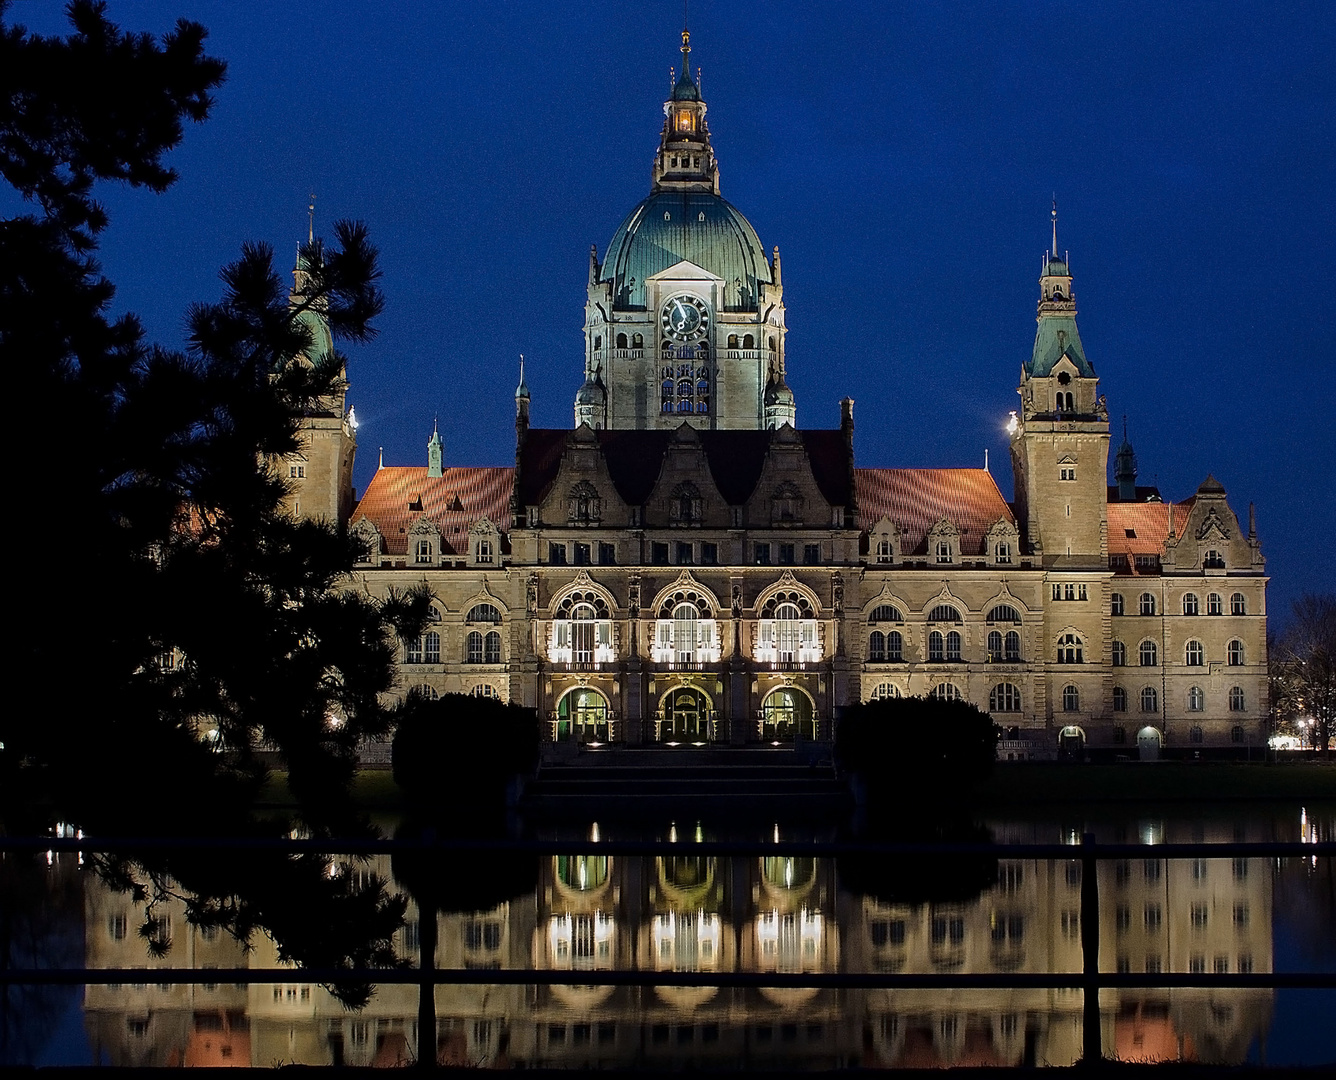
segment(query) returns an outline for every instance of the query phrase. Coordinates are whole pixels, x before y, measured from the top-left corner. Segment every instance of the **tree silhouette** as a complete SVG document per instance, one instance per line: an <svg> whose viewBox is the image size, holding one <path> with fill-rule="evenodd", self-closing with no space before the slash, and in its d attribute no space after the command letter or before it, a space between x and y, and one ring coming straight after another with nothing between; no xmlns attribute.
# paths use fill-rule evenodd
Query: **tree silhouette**
<svg viewBox="0 0 1336 1080"><path fill-rule="evenodd" d="M252 243L222 273L222 297L190 309L186 350L149 345L135 316L109 317L113 288L92 256L108 217L94 197L96 183L112 180L163 192L176 177L162 159L184 136L184 122L207 118L226 65L204 53L204 27L182 20L164 38L123 33L106 19L104 5L81 0L69 4L70 37L38 37L6 22L8 4L0 0L0 173L34 211L0 222L0 360L9 378L23 464L12 521L43 569L15 575L10 597L13 667L37 696L0 714L0 816L9 831L40 831L65 820L94 835L359 835L371 830L349 795L359 741L388 734L400 709L394 697L396 635L419 635L428 610L426 594L394 595L384 604L342 588L357 554L349 536L327 523L295 520L284 510L287 482L275 463L302 448L302 423L341 390L345 358L317 341L366 342L382 305L375 249L361 225L339 222L330 245L314 241L300 251L296 290L284 286L267 247ZM148 905L162 887L197 894L196 914L244 936L261 924L276 934L286 957L336 966L391 959L388 939L403 908L375 881L354 888L322 858L291 860L184 852L170 856L120 853L101 864L108 879L137 890ZM259 812L268 752L277 753L299 805L296 821Z"/></svg>

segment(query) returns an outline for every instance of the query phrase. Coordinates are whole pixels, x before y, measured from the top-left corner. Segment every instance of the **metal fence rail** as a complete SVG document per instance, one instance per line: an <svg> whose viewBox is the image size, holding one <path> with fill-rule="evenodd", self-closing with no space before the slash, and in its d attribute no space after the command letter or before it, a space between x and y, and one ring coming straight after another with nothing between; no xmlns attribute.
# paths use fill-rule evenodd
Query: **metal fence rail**
<svg viewBox="0 0 1336 1080"><path fill-rule="evenodd" d="M319 984L358 982L419 986L417 1062L429 1067L436 1063L435 985L483 985L855 989L1080 989L1083 993L1083 1062L1095 1062L1103 1058L1099 990L1181 988L1336 989L1336 973L1146 974L1104 972L1099 969L1099 889L1096 871L1099 861L1152 857L1158 859L1336 857L1336 842L1127 843L1101 844L1088 832L1079 844L918 844L839 841L824 842L782 841L473 840L439 836L429 831L413 839L166 838L159 837L91 838L0 837L0 853L114 852L127 857L178 850L239 850L362 856L408 852L439 855L486 852L538 856L593 854L612 856L793 856L817 858L959 856L1068 861L1082 863L1080 919L1083 970L1069 973L955 974L693 972L438 968L435 963L436 931L434 919L423 919L417 968L250 968L201 970L176 968L33 968L0 970L0 985L180 984L201 982L288 983L297 975Z"/></svg>

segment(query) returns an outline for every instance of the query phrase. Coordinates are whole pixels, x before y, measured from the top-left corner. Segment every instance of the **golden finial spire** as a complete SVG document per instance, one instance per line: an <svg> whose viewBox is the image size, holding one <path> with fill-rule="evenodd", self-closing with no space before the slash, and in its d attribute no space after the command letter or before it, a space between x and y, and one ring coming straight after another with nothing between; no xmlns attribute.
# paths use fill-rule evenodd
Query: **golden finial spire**
<svg viewBox="0 0 1336 1080"><path fill-rule="evenodd" d="M313 233L313 226L316 197L315 192L309 194L308 215L308 243L312 243L314 238Z"/></svg>
<svg viewBox="0 0 1336 1080"><path fill-rule="evenodd" d="M1054 192L1052 203L1051 218L1052 216L1052 238L1051 257L1057 259L1056 234L1057 211L1056 200L1056 195Z"/></svg>

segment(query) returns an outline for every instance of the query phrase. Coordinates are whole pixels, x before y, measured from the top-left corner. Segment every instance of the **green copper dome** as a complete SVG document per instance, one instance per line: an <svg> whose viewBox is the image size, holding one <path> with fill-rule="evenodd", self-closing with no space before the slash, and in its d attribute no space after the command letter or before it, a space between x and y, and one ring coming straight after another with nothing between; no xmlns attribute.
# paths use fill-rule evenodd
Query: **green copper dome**
<svg viewBox="0 0 1336 1080"><path fill-rule="evenodd" d="M645 199L627 216L610 241L603 266L602 280L612 280L614 308L622 310L645 308L644 280L686 259L724 280L724 310L737 311L757 310L759 285L772 282L771 269L758 235L743 215L723 198L708 191L657 191Z"/></svg>

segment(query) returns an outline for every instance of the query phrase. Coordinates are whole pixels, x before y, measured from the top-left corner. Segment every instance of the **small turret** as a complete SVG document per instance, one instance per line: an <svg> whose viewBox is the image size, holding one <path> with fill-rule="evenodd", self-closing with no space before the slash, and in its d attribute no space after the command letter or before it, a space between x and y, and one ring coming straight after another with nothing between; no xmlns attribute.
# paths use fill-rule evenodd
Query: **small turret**
<svg viewBox="0 0 1336 1080"><path fill-rule="evenodd" d="M587 373L586 380L577 393L575 400L575 422L576 428L583 424L595 430L605 428L607 394L596 372Z"/></svg>
<svg viewBox="0 0 1336 1080"><path fill-rule="evenodd" d="M444 443L436 422L434 420L433 433L427 445L428 453L428 477L439 478L443 476Z"/></svg>
<svg viewBox="0 0 1336 1080"><path fill-rule="evenodd" d="M796 429L796 400L785 379L783 371L778 370L767 385L764 395L765 427L769 429L775 429L787 424Z"/></svg>
<svg viewBox="0 0 1336 1080"><path fill-rule="evenodd" d="M1131 502L1137 499L1136 485L1137 465L1134 450L1128 439L1126 417L1124 417L1124 425L1123 440L1116 452L1114 477L1120 502Z"/></svg>

